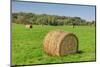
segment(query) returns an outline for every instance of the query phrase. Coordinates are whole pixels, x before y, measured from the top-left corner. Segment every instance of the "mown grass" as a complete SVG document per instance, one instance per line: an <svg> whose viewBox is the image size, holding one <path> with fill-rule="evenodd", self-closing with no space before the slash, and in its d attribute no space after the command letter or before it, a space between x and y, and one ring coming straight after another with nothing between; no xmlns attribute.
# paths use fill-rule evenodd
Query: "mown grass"
<svg viewBox="0 0 100 67"><path fill-rule="evenodd" d="M71 27L73 26L45 26L37 25L33 25L33 28L31 29L26 29L24 25L18 24L12 24L12 64L15 65L20 65L35 64L40 64L55 63L71 62L87 61L94 61L95 59L95 27L87 26L80 26L73 28ZM43 40L46 34L51 30L55 30L56 29L60 29L74 33L78 37L79 41L79 50L81 51L80 53L72 54L65 56L60 57L54 56L50 56L46 54L45 53L43 50Z"/></svg>

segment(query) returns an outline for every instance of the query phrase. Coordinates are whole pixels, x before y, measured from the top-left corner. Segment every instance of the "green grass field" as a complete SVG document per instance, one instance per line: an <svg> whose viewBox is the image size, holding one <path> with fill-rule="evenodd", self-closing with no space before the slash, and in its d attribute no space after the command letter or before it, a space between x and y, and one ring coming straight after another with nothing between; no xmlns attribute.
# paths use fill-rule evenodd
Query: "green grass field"
<svg viewBox="0 0 100 67"><path fill-rule="evenodd" d="M23 65L32 64L40 64L55 63L71 62L87 61L95 61L95 27L91 26L80 26L73 28L71 27L73 26L45 26L37 25L33 25L33 28L31 29L26 29L24 25L18 24L12 24L12 64L15 65L21 65L25 64ZM73 32L78 37L79 41L79 51L80 49L81 53L72 54L65 56L60 57L54 56L50 56L46 54L45 53L43 50L43 40L46 34L51 30L55 30L56 29L61 29L66 31Z"/></svg>

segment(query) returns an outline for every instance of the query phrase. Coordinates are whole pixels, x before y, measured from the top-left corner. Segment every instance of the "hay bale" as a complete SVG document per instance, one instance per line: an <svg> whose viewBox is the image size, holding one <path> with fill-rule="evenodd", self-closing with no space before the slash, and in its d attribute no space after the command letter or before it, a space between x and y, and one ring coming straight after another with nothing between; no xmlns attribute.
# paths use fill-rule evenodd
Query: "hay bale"
<svg viewBox="0 0 100 67"><path fill-rule="evenodd" d="M24 27L28 28L32 28L32 24L28 24Z"/></svg>
<svg viewBox="0 0 100 67"><path fill-rule="evenodd" d="M44 40L44 50L47 54L55 56L60 56L69 54L76 53L78 50L78 38L72 33L66 32L59 30L54 30L56 31L52 31L47 34Z"/></svg>

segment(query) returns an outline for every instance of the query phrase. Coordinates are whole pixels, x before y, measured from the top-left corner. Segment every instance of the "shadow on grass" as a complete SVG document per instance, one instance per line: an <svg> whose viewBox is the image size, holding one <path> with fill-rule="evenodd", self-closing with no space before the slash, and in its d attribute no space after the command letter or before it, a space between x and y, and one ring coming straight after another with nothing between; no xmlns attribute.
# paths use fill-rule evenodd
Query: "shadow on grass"
<svg viewBox="0 0 100 67"><path fill-rule="evenodd" d="M84 52L80 50L76 53L80 54L84 53Z"/></svg>

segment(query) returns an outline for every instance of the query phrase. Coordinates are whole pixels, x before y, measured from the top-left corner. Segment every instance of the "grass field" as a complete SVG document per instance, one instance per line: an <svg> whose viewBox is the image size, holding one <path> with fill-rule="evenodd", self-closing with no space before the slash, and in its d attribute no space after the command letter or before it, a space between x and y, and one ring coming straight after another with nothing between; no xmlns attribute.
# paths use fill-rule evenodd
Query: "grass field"
<svg viewBox="0 0 100 67"><path fill-rule="evenodd" d="M55 63L71 62L87 61L95 61L95 27L91 26L80 26L73 28L71 27L73 26L45 26L37 25L33 25L33 28L31 29L26 29L24 25L18 24L12 24L12 64L15 65L21 65L25 64L23 65L32 64L40 64ZM45 36L50 30L54 30L55 29L61 29L66 31L73 32L78 37L79 41L79 49L81 52L76 54L72 54L65 56L60 57L54 56L50 56L46 54L45 53L43 50L43 40Z"/></svg>

